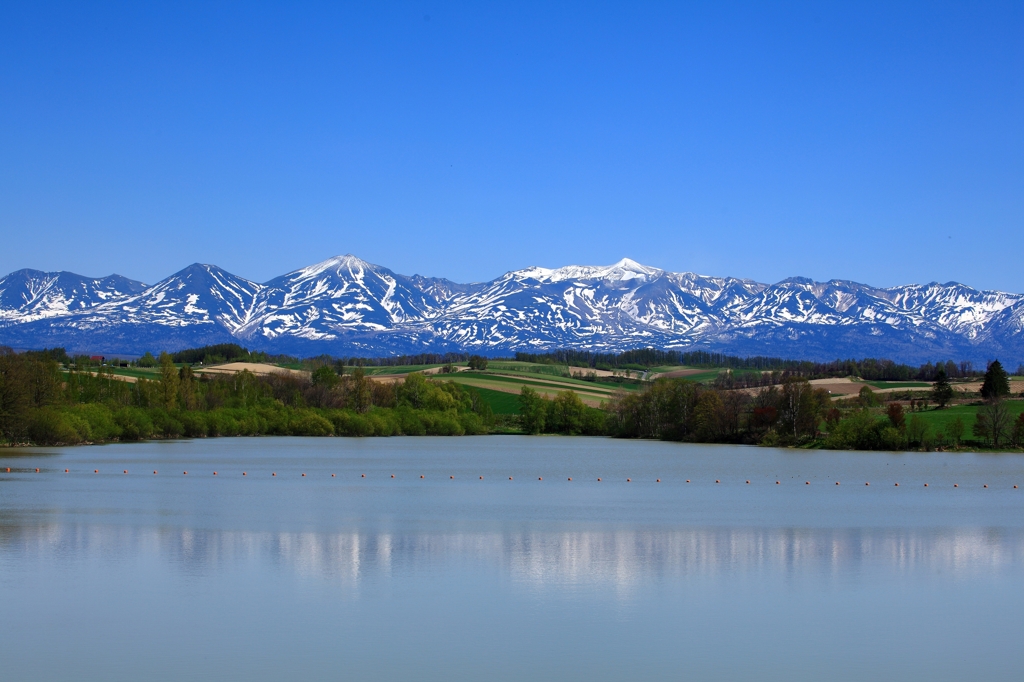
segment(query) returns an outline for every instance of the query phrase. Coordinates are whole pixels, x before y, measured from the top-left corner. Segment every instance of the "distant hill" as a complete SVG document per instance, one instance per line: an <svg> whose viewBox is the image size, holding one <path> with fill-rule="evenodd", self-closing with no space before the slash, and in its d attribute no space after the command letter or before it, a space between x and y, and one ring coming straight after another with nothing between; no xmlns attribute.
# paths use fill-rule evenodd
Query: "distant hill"
<svg viewBox="0 0 1024 682"><path fill-rule="evenodd" d="M127 354L236 342L255 350L301 355L328 354L369 356L459 350L491 355L568 348L615 352L634 348L705 349L740 355L768 355L815 360L874 356L912 363L940 359L965 359L980 362L998 356L1011 367L1024 360L1024 295L975 289L955 282L880 288L847 281L818 282L794 277L775 284L660 270L625 259L608 266L535 267L509 272L487 283L459 284L445 279L402 275L347 254L257 284L210 265L194 264L151 287L116 275L95 280L72 274L21 270L0 279L0 344L23 348L64 346L71 350Z"/></svg>

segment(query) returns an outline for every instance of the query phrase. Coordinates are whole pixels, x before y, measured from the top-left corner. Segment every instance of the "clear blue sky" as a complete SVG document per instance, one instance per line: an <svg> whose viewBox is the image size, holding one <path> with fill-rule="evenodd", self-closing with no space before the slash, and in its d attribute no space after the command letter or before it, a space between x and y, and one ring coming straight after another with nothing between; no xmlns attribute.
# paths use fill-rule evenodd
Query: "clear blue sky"
<svg viewBox="0 0 1024 682"><path fill-rule="evenodd" d="M1024 3L661 3L195 3L1 3L0 14L0 273L28 267L97 276L116 272L151 283L193 262L210 262L257 282L346 251L403 272L481 281L527 265L605 264L625 256L662 268L776 281L790 275L851 279L879 285L956 280L981 288L1024 290Z"/></svg>

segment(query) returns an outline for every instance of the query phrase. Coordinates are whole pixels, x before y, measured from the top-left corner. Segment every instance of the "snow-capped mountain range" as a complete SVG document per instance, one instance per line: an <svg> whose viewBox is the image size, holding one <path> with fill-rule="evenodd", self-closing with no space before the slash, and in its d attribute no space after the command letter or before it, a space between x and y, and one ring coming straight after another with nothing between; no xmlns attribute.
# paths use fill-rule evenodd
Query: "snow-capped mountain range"
<svg viewBox="0 0 1024 682"><path fill-rule="evenodd" d="M123 355L235 341L250 348L299 355L369 356L458 350L494 355L568 348L615 352L633 348L706 349L741 355L763 355L822 360L851 357L884 357L906 362L946 359L983 361L997 356L1009 363L1024 361L1024 294L977 290L955 282L881 288L845 281L818 282L794 277L772 285L741 279L670 272L624 259L610 266L533 267L509 272L491 282L460 284L445 279L402 275L346 254L258 284L211 265L194 264L151 287L116 275L96 280L72 274L21 270L0 279L0 344L21 348L64 346L70 350Z"/></svg>

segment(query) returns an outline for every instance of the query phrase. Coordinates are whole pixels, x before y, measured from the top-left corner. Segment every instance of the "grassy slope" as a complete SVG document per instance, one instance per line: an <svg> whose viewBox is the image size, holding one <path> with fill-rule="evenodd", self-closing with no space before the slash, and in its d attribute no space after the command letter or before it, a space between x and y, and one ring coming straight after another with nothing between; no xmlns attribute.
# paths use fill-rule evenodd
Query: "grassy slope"
<svg viewBox="0 0 1024 682"><path fill-rule="evenodd" d="M483 374L490 377L498 377L513 378L518 381L540 380L536 382L548 385L554 382L576 390L603 392L608 391L614 392L620 388L627 390L637 390L640 386L639 382L621 384L609 381L588 381L564 376L539 374L531 372L521 372L513 370L493 370L489 368Z"/></svg>
<svg viewBox="0 0 1024 682"><path fill-rule="evenodd" d="M494 413L499 415L506 414L519 414L519 409L518 395L502 392L480 387L473 387L491 408Z"/></svg>
<svg viewBox="0 0 1024 682"><path fill-rule="evenodd" d="M981 409L982 405L958 405L942 409L931 409L921 412L912 412L907 414L908 419L913 415L917 415L928 424L930 433L935 434L958 416L962 418L965 426L965 439L970 440L974 438L972 431L977 413ZM1019 414L1024 413L1024 401L1018 400L1006 401L1014 420Z"/></svg>
<svg viewBox="0 0 1024 682"><path fill-rule="evenodd" d="M514 388L518 393L519 387L526 385L539 391L556 391L573 390L579 393L588 393L603 397L612 395L615 391L609 388L565 383L556 381L533 380L529 378L486 373L461 373L453 375L444 375L436 378L472 385L495 385L501 387Z"/></svg>
<svg viewBox="0 0 1024 682"><path fill-rule="evenodd" d="M568 374L569 370L567 365L562 365L535 363L512 361L490 361L488 364L488 370L495 370L504 372L527 373L549 375L555 377L559 377Z"/></svg>
<svg viewBox="0 0 1024 682"><path fill-rule="evenodd" d="M705 383L714 381L723 370L717 369L708 369L681 377L688 380L700 383ZM701 369L688 366L660 366L651 368L649 379L657 379L659 375L675 371ZM734 375L739 376L745 373L760 373L755 370L734 370Z"/></svg>
<svg viewBox="0 0 1024 682"><path fill-rule="evenodd" d="M156 379L160 379L160 372L158 368L138 368L132 367L128 368L120 367L115 368L107 368L111 373L116 375L133 377L137 378Z"/></svg>

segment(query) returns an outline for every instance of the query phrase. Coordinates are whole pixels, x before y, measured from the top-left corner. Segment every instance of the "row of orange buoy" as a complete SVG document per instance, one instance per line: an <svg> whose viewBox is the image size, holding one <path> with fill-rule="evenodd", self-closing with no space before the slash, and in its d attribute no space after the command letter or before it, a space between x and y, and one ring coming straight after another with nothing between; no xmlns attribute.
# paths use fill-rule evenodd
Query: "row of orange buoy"
<svg viewBox="0 0 1024 682"><path fill-rule="evenodd" d="M7 474L12 471L10 467L5 467ZM901 483L895 482L893 487L899 487ZM40 468L34 468L35 473L40 473ZM213 470L212 475L217 476L218 472ZM625 482L632 482L632 478L627 478ZM716 478L715 483L720 484L721 480ZM745 479L745 484L749 485L751 481ZM929 483L924 483L922 487L929 487ZM1012 485L1013 489L1018 489L1019 485ZM449 479L454 481L454 476L450 474ZM780 485L782 481L776 480L775 484ZM69 473L69 469L65 468L63 473ZM126 468L122 474L128 474L129 472ZM184 470L182 475L188 475L188 471ZM247 472L243 471L241 476L247 476ZM599 477L595 480L602 482L603 478ZM987 489L989 484L983 484L983 488ZM836 486L840 486L840 481L835 481ZM305 477L308 475L303 472L300 477ZM870 482L865 482L864 486L870 486ZM655 483L660 483L662 479L658 478ZM953 487L958 489L959 485L955 483ZM99 469L94 469L95 474L99 473ZM153 470L154 475L158 474L158 470ZM271 476L276 477L276 472L272 472ZM366 474L361 474L361 478L366 478ZM396 478L394 474L390 474L390 478ZM513 476L509 476L508 480L514 480ZM543 477L538 477L538 481L543 481ZM805 485L810 485L810 481L805 481ZM330 477L335 478L336 474L332 473ZM485 478L481 475L478 480L482 480ZM572 477L568 477L567 480L572 482ZM419 478L424 479L425 475L420 475ZM690 483L691 479L686 479L685 482Z"/></svg>

